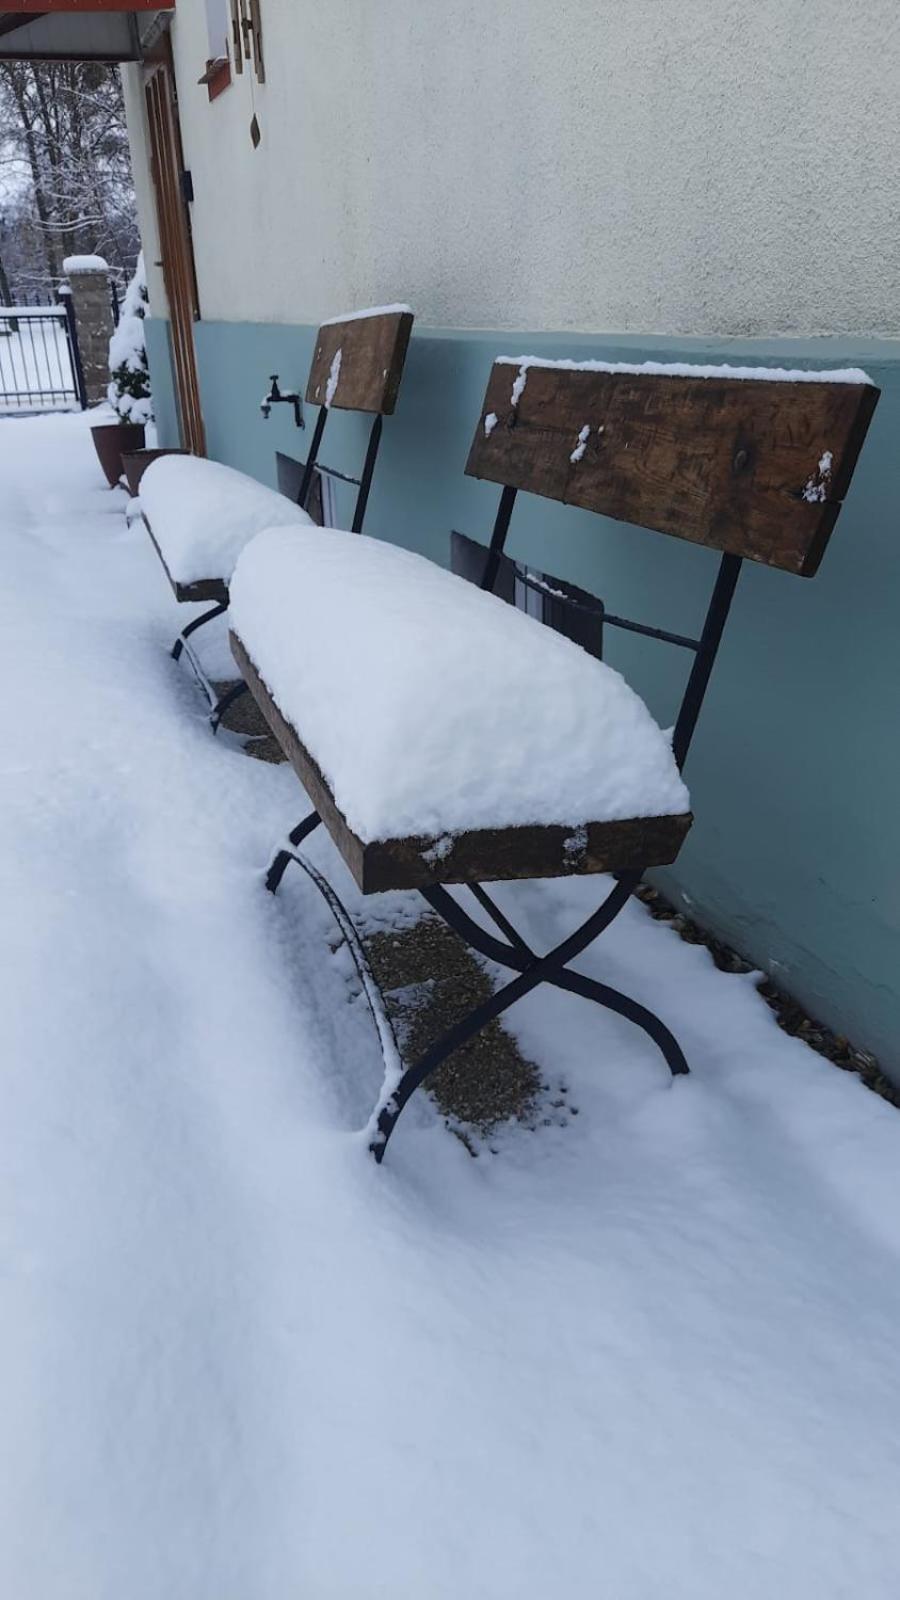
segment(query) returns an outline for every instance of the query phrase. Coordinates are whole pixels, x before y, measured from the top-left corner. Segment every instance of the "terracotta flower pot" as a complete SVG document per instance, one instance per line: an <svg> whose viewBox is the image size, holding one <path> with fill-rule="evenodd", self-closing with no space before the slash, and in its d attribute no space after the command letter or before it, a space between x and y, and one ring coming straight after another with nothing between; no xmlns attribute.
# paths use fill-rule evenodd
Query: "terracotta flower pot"
<svg viewBox="0 0 900 1600"><path fill-rule="evenodd" d="M96 452L102 469L111 488L116 487L123 472L122 452L135 452L144 446L145 430L143 425L116 423L93 426L91 432Z"/></svg>
<svg viewBox="0 0 900 1600"><path fill-rule="evenodd" d="M176 454L187 454L188 452L179 448L148 448L135 451L123 452L122 458L123 468L132 498L138 495L140 482L144 472L151 462L161 457Z"/></svg>

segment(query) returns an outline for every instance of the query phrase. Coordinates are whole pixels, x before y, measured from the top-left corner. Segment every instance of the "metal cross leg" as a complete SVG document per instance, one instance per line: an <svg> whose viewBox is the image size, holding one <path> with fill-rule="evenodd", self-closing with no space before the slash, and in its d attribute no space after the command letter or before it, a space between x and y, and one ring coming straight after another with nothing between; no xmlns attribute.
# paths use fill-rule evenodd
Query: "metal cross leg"
<svg viewBox="0 0 900 1600"><path fill-rule="evenodd" d="M428 904L477 952L519 974L442 1036L405 1073L374 1116L369 1149L380 1164L399 1117L414 1091L452 1054L490 1022L543 982L582 996L630 1020L645 1031L661 1051L673 1077L689 1073L688 1064L676 1039L663 1022L644 1006L609 986L569 969L567 964L586 949L620 912L640 879L640 872L623 873L603 904L571 935L542 958L534 954L481 886L470 886L474 895L499 927L507 933L509 942L497 938L472 919L445 888L438 886L420 890Z"/></svg>
<svg viewBox="0 0 900 1600"><path fill-rule="evenodd" d="M380 999L372 998L374 981L347 912L321 874L295 850L322 822L314 810L288 835L291 848L283 847L275 856L266 875L266 888L276 894L288 865L294 860L315 882L327 900L350 944L394 1083L386 1097L376 1106L370 1125L370 1151L380 1165L397 1121L413 1093L449 1056L531 990L544 982L591 1000L640 1026L660 1049L673 1076L688 1074L689 1068L679 1044L665 1024L647 1008L614 988L569 969L568 963L587 948L621 911L642 876L639 872L622 873L605 901L577 930L543 957L537 956L481 885L469 885L472 894L506 937L499 939L474 920L445 888L437 886L420 890L425 900L465 942L483 956L517 972L517 976L450 1029L404 1072L397 1070L396 1045Z"/></svg>

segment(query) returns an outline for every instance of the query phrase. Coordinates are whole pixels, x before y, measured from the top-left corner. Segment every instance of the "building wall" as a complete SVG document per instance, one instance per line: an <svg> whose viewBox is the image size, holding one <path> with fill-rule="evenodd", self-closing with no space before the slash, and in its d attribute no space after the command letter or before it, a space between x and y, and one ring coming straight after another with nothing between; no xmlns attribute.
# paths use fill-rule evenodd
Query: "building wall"
<svg viewBox="0 0 900 1600"><path fill-rule="evenodd" d="M150 165L146 111L141 67L129 64L121 69L125 110L132 161L132 173L152 315L165 316L168 309L160 262L160 246Z"/></svg>
<svg viewBox="0 0 900 1600"><path fill-rule="evenodd" d="M698 822L664 885L822 1017L877 1053L900 1079L900 746L895 736L900 659L896 441L900 407L900 288L894 198L900 19L892 2L847 7L844 0L681 0L570 0L550 8L536 0L371 5L364 0L263 0L268 80L261 88L245 73L213 105L195 84L207 52L201 0L179 0L175 44L202 309L197 346L210 453L273 482L275 448L305 453L286 407L263 423L258 406L270 372L302 388L318 320L352 306L408 299L418 316L398 411L386 429L368 530L446 561L450 527L486 534L496 494L461 471L494 353L864 365L884 391L853 487L819 576L811 583L748 565L687 772ZM709 552L535 501L516 508L512 551L602 594L612 608L688 632L699 624L715 565ZM672 718L685 661L669 648L609 634L609 658L635 682L665 726ZM161 287L152 283L151 366L164 441L176 438ZM326 459L352 470L363 440L357 419L332 417ZM263 141L254 153L247 130L255 106ZM132 128L140 152L140 97L132 94Z"/></svg>
<svg viewBox="0 0 900 1600"><path fill-rule="evenodd" d="M900 333L896 204L896 152L900 144L900 12L894 0L714 0L425 0L263 0L267 84L247 72L211 105L197 81L208 53L204 0L179 0L173 34L186 154L195 182L194 222L204 316L212 320L313 323L348 306L407 299L427 326L719 334ZM263 141L254 151L248 133L255 108Z"/></svg>

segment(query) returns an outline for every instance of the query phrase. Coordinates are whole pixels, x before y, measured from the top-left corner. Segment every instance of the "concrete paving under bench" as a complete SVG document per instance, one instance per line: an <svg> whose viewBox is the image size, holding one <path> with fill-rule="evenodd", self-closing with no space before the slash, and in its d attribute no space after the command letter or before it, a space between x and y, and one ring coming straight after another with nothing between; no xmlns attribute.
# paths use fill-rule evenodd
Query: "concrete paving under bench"
<svg viewBox="0 0 900 1600"><path fill-rule="evenodd" d="M281 764L286 760L280 747L268 727L252 695L248 693L243 695L230 706L222 718L222 727L246 738L245 753L255 759L274 764ZM236 686L237 681L215 680L212 685L219 699Z"/></svg>
<svg viewBox="0 0 900 1600"><path fill-rule="evenodd" d="M494 992L493 985L476 956L438 917L428 914L411 927L374 933L364 940L366 955L383 996L405 1065L412 1065L436 1040ZM522 1055L514 1038L496 1019L443 1063L426 1082L429 1090L451 1127L466 1141L461 1123L486 1135L510 1117L534 1127L551 1113L543 1098L550 1089L537 1066ZM567 1118L566 1091L563 1087L555 1098L560 1102L552 1113L558 1121Z"/></svg>

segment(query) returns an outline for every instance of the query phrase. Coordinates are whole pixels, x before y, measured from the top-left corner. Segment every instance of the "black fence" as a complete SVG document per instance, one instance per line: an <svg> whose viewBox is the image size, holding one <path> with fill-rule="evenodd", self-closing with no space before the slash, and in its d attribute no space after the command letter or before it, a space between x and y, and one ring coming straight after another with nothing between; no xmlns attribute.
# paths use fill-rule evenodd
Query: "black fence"
<svg viewBox="0 0 900 1600"><path fill-rule="evenodd" d="M87 399L71 296L64 296L58 306L0 306L0 413L86 408Z"/></svg>

